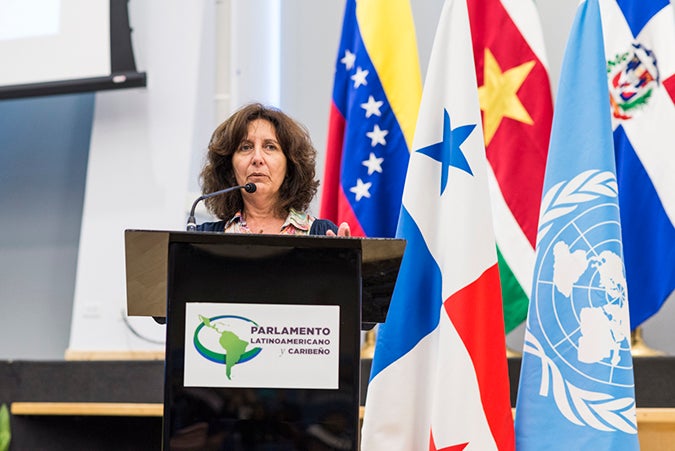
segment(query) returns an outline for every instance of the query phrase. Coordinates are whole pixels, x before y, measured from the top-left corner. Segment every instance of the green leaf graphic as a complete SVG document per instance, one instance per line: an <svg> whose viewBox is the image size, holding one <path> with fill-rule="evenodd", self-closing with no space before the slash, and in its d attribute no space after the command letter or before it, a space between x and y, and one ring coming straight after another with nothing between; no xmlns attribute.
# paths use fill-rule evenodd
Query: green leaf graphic
<svg viewBox="0 0 675 451"><path fill-rule="evenodd" d="M199 317L202 323L207 327L212 327L211 324L210 319L201 315L199 315Z"/></svg>

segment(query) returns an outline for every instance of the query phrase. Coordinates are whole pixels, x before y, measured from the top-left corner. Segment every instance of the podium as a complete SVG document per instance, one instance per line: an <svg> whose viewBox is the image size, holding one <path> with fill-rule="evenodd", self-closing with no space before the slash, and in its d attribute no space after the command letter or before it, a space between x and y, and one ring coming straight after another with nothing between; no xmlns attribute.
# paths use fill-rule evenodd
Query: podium
<svg viewBox="0 0 675 451"><path fill-rule="evenodd" d="M308 236L233 234L189 232L126 230L125 237L128 315L166 318L166 344L163 431L163 450L310 450L357 449L359 440L360 332L384 321L405 246L404 240Z"/></svg>

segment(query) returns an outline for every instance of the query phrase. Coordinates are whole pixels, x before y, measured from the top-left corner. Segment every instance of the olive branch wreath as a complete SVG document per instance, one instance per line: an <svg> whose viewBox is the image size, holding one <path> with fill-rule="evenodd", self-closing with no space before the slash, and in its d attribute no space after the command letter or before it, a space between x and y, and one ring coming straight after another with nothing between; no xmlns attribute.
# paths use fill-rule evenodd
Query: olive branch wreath
<svg viewBox="0 0 675 451"><path fill-rule="evenodd" d="M560 371L551 358L547 356L539 342L527 329L525 335L524 351L540 358L542 376L539 393L541 396L548 397L551 383L554 400L559 410L570 422L582 426L589 426L598 430L611 432L617 430L631 434L637 434L635 402L632 397L615 398L608 393L590 391L579 388L564 379Z"/></svg>
<svg viewBox="0 0 675 451"><path fill-rule="evenodd" d="M577 209L579 204L594 200L601 196L616 198L618 193L616 177L612 172L594 169L582 172L569 181L560 182L549 189L542 199L541 212L539 220L539 231L537 239L537 245L550 229L554 220L566 215Z"/></svg>

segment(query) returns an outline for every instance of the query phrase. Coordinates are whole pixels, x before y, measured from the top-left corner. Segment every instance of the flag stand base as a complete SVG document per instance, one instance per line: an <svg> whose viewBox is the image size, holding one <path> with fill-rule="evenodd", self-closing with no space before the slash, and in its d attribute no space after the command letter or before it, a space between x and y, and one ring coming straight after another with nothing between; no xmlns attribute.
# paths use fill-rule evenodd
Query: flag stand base
<svg viewBox="0 0 675 451"><path fill-rule="evenodd" d="M665 356L665 352L651 348L644 340L643 335L642 327L638 327L631 331L631 353L633 357Z"/></svg>
<svg viewBox="0 0 675 451"><path fill-rule="evenodd" d="M370 329L372 330L367 331L365 335L364 342L362 346L360 351L361 359L373 359L375 346L375 329Z"/></svg>
<svg viewBox="0 0 675 451"><path fill-rule="evenodd" d="M506 350L506 354L507 358L518 358L522 357L522 353L514 350L510 348L507 345Z"/></svg>

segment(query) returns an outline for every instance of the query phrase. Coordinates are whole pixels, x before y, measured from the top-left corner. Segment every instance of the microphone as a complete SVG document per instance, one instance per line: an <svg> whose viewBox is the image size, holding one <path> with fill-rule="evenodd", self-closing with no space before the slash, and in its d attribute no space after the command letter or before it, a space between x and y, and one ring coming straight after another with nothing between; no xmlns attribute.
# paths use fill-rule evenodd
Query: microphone
<svg viewBox="0 0 675 451"><path fill-rule="evenodd" d="M189 217L187 223L187 231L196 231L196 221L194 215L196 206L200 201L219 195L223 194L240 189L244 189L247 193L254 193L258 187L253 183L248 183L244 185L234 186L200 196L193 203L191 208Z"/></svg>

